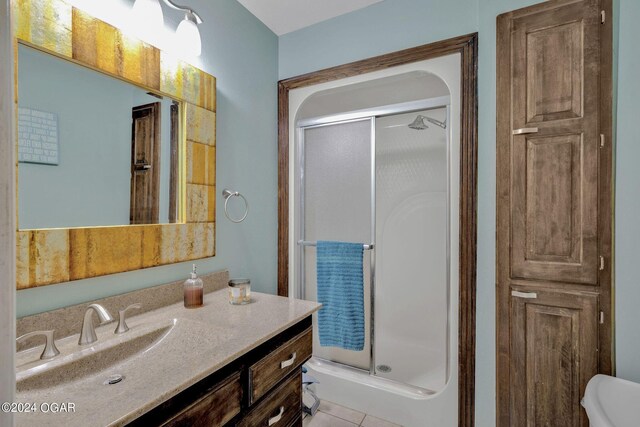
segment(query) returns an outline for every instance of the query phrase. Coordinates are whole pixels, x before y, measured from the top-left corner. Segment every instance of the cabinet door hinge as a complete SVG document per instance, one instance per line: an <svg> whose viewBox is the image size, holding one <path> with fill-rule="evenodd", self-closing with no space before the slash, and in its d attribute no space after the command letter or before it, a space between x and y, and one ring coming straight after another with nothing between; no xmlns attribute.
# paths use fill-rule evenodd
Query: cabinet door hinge
<svg viewBox="0 0 640 427"><path fill-rule="evenodd" d="M602 311L600 311L599 316L599 322L600 324L604 324L604 312Z"/></svg>
<svg viewBox="0 0 640 427"><path fill-rule="evenodd" d="M600 261L599 270L601 271L605 269L605 258L602 256L599 257Z"/></svg>
<svg viewBox="0 0 640 427"><path fill-rule="evenodd" d="M600 14L601 16L601 24L604 24L606 19L606 14L605 10L601 10Z"/></svg>
<svg viewBox="0 0 640 427"><path fill-rule="evenodd" d="M604 148L605 144L605 136L604 134L600 134L600 148Z"/></svg>

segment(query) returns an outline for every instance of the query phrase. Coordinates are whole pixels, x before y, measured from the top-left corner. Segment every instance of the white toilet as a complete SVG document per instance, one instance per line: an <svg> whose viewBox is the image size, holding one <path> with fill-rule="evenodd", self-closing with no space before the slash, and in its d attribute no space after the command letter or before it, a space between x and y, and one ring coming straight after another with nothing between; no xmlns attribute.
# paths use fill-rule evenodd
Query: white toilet
<svg viewBox="0 0 640 427"><path fill-rule="evenodd" d="M640 384L615 377L604 375L596 375L587 384L584 397L581 402L587 413L591 427L640 427Z"/></svg>

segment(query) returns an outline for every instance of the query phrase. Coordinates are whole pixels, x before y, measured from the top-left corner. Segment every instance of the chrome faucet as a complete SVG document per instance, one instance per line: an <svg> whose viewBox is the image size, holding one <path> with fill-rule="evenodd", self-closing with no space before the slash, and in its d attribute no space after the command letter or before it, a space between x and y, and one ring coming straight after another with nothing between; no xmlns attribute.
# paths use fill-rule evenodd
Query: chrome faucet
<svg viewBox="0 0 640 427"><path fill-rule="evenodd" d="M119 319L117 327L114 333L117 334L121 334L126 332L130 329L126 323L125 315L127 311L131 309L141 309L142 305L138 303L129 306L122 310L119 310Z"/></svg>
<svg viewBox="0 0 640 427"><path fill-rule="evenodd" d="M100 321L100 325L112 322L114 319L104 307L95 303L88 306L85 312L82 327L81 333L78 344L83 345L94 343L97 339L95 331L95 326L93 322L92 314L95 311L98 316Z"/></svg>
<svg viewBox="0 0 640 427"><path fill-rule="evenodd" d="M48 330L44 331L36 331L25 334L21 336L16 339L16 344L24 340L34 336L45 336L46 340L44 349L40 357L41 360L45 360L50 359L56 356L60 353L55 344L54 335L54 330Z"/></svg>

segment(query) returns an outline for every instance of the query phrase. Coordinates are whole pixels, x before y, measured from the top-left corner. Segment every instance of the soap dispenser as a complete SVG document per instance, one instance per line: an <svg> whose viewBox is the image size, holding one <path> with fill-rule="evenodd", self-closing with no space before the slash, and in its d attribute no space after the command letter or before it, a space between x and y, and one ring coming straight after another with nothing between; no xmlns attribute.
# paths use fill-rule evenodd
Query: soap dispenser
<svg viewBox="0 0 640 427"><path fill-rule="evenodd" d="M184 307L189 308L195 308L203 306L203 282L197 275L196 270L196 266L197 265L193 264L193 269L189 279L184 282Z"/></svg>

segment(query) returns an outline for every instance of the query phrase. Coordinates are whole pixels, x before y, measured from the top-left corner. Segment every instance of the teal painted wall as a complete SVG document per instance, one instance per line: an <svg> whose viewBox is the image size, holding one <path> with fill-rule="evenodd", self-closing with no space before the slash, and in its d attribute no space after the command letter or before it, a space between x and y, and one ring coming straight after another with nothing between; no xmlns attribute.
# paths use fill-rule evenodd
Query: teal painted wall
<svg viewBox="0 0 640 427"><path fill-rule="evenodd" d="M457 0L453 1L387 0L364 9L280 37L279 54L279 76L283 78L476 31L479 35L479 162L477 304L476 426L495 426L495 207L496 33L496 17L501 13L534 4L540 0ZM633 127L639 111L635 104L640 96L640 52L637 46L640 31L635 23L640 19L640 3L635 0L619 0L614 3L615 15L620 17L615 36L620 42L618 84L621 94L617 102L617 117L616 228L624 231L616 236L616 331L618 375L640 382L640 330L637 326L640 319L637 308L640 304L640 281L635 278L636 242L640 241L640 223L637 219L640 208L640 173L636 163L640 157L640 142Z"/></svg>
<svg viewBox="0 0 640 427"><path fill-rule="evenodd" d="M191 0L188 5L197 10L205 22L200 26L203 42L203 50L200 67L217 77L217 183L218 187L216 217L217 253L215 257L197 262L202 273L228 268L232 276L250 277L255 290L276 293L277 177L277 75L278 41L274 34L235 0ZM17 317L185 278L190 271L190 262L171 265L21 291L17 293ZM231 224L223 215L223 201L220 192L225 186L240 191L247 197L251 207L247 220L240 224ZM165 22L174 29L182 16L165 9Z"/></svg>
<svg viewBox="0 0 640 427"><path fill-rule="evenodd" d="M279 45L279 74L281 79L373 56L477 31L478 0L386 0L363 9L325 21L297 31L280 36Z"/></svg>
<svg viewBox="0 0 640 427"><path fill-rule="evenodd" d="M636 127L640 110L638 103L640 96L640 50L638 43L640 36L640 3L636 0L619 0L618 66L617 81L618 90L617 103L617 120L615 226L616 230L615 249L616 359L618 376L640 382L640 310L640 281L637 267L638 263L638 243L640 239L640 169L638 165L640 158L640 137Z"/></svg>

